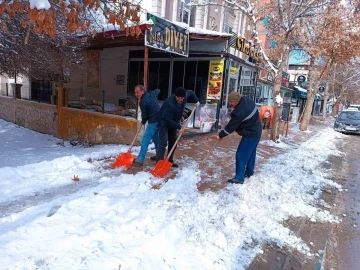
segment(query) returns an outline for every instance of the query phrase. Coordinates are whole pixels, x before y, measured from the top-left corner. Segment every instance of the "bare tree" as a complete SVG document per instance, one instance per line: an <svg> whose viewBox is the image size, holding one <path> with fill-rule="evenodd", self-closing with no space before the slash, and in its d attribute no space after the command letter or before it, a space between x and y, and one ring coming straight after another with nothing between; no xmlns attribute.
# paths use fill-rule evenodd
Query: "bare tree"
<svg viewBox="0 0 360 270"><path fill-rule="evenodd" d="M314 100L320 84L329 68L334 64L338 64L349 63L354 58L360 54L360 36L359 27L360 27L358 15L353 10L346 7L339 2L335 2L325 8L325 12L306 19L302 22L302 34L298 44L311 56L307 92L307 100L299 129L303 130L307 130L311 117ZM315 64L317 60L324 60L322 64Z"/></svg>
<svg viewBox="0 0 360 270"><path fill-rule="evenodd" d="M339 110L339 106L342 102L347 103L352 103L360 98L360 70L359 72L360 64L360 59L356 59L342 64L338 64L334 65L332 70L329 73L333 75L333 83L329 94L336 100L331 115L333 116L337 115Z"/></svg>
<svg viewBox="0 0 360 270"><path fill-rule="evenodd" d="M12 1L2 1L0 4L0 16L7 14L13 20L17 14L23 14L21 21L21 26L29 32L31 31L37 34L46 34L53 38L58 34L58 29L65 25L70 33L77 31L85 32L86 31L98 31L98 28L102 28L104 23L102 22L105 18L109 24L113 25L121 30L125 29L129 22L138 23L140 19L141 6L140 6L141 0L124 1L118 0L80 0L76 1L60 0L54 0L50 1L46 0L29 2L28 0L16 0ZM59 26L57 17L64 18L63 24Z"/></svg>
<svg viewBox="0 0 360 270"><path fill-rule="evenodd" d="M131 28L131 33L141 33L138 23L140 19L141 10L140 6L141 0L128 1L114 0L89 0L71 1L63 0L41 1L15 0L13 1L0 1L0 59L1 63L0 74L5 73L15 78L19 74L26 75L31 78L40 79L49 79L57 81L61 87L63 81L64 73L64 62L80 63L82 59L82 51L86 44L86 36L104 31L106 26L111 25L116 29L120 31Z"/></svg>

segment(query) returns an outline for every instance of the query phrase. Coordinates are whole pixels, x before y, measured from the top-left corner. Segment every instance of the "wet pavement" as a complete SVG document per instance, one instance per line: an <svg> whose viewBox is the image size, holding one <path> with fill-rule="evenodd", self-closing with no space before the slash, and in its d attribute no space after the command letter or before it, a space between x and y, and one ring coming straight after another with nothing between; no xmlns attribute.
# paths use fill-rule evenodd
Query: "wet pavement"
<svg viewBox="0 0 360 270"><path fill-rule="evenodd" d="M344 186L345 192L338 195L335 201L337 206L335 214L342 217L342 222L336 226L332 226L326 246L325 259L324 257L323 269L331 269L335 270L339 269L352 270L356 270L360 269L360 258L359 254L360 248L360 165L360 136L348 135L345 140L339 143L339 147L345 154L343 158L334 159L332 163L333 179Z"/></svg>

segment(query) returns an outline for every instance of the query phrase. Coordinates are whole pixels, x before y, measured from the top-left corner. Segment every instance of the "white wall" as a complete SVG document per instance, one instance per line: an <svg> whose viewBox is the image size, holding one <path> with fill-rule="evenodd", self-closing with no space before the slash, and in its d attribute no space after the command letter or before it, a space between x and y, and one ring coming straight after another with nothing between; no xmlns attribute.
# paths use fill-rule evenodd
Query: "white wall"
<svg viewBox="0 0 360 270"><path fill-rule="evenodd" d="M21 93L21 98L24 99L30 99L30 83L28 78L24 76L20 76L18 77L17 78L17 83L22 84ZM8 96L13 96L13 93L11 84L15 82L15 80L6 76L0 76L0 95L6 95L6 83L8 83Z"/></svg>

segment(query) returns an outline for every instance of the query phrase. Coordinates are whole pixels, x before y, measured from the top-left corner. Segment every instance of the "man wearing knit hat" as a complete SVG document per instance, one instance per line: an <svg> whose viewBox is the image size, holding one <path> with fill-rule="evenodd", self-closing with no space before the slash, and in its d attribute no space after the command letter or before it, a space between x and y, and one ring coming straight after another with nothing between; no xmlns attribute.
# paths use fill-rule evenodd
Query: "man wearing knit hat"
<svg viewBox="0 0 360 270"><path fill-rule="evenodd" d="M183 115L186 103L189 102L196 103L196 107L194 109L199 105L198 99L195 94L192 90L187 90L182 87L176 89L175 93L165 100L162 106L158 115L159 141L156 157L157 161L165 159L165 150L168 145L168 153L173 146L177 138L177 130L181 130L180 120ZM173 156L175 151L174 150L169 160L174 168L179 166L173 162Z"/></svg>
<svg viewBox="0 0 360 270"><path fill-rule="evenodd" d="M236 153L236 173L234 178L228 180L228 183L243 184L245 178L251 177L254 173L257 146L260 140L262 130L258 110L253 100L247 97L243 97L237 92L231 92L229 95L228 100L230 104L234 109L231 114L231 119L224 129L219 133L218 138L220 139L230 134L235 131L242 137Z"/></svg>

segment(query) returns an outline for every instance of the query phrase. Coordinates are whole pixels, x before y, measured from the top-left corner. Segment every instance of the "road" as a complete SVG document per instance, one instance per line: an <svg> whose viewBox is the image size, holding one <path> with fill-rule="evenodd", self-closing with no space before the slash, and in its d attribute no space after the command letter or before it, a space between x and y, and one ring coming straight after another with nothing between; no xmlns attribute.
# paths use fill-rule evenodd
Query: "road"
<svg viewBox="0 0 360 270"><path fill-rule="evenodd" d="M270 245L264 246L264 253L257 256L249 267L252 270L286 270L290 269L341 270L360 270L360 258L359 254L360 246L360 136L352 135L347 135L337 143L337 149L343 152L343 156L334 155L325 160L322 165L324 169L328 170L331 180L335 181L343 186L343 193L333 189L324 189L322 193L322 198L325 202L326 208L332 213L343 220L338 224L334 224L314 223L304 219L294 218L288 220L285 224L308 244L315 256L309 257L305 255L286 248L280 248Z"/></svg>

